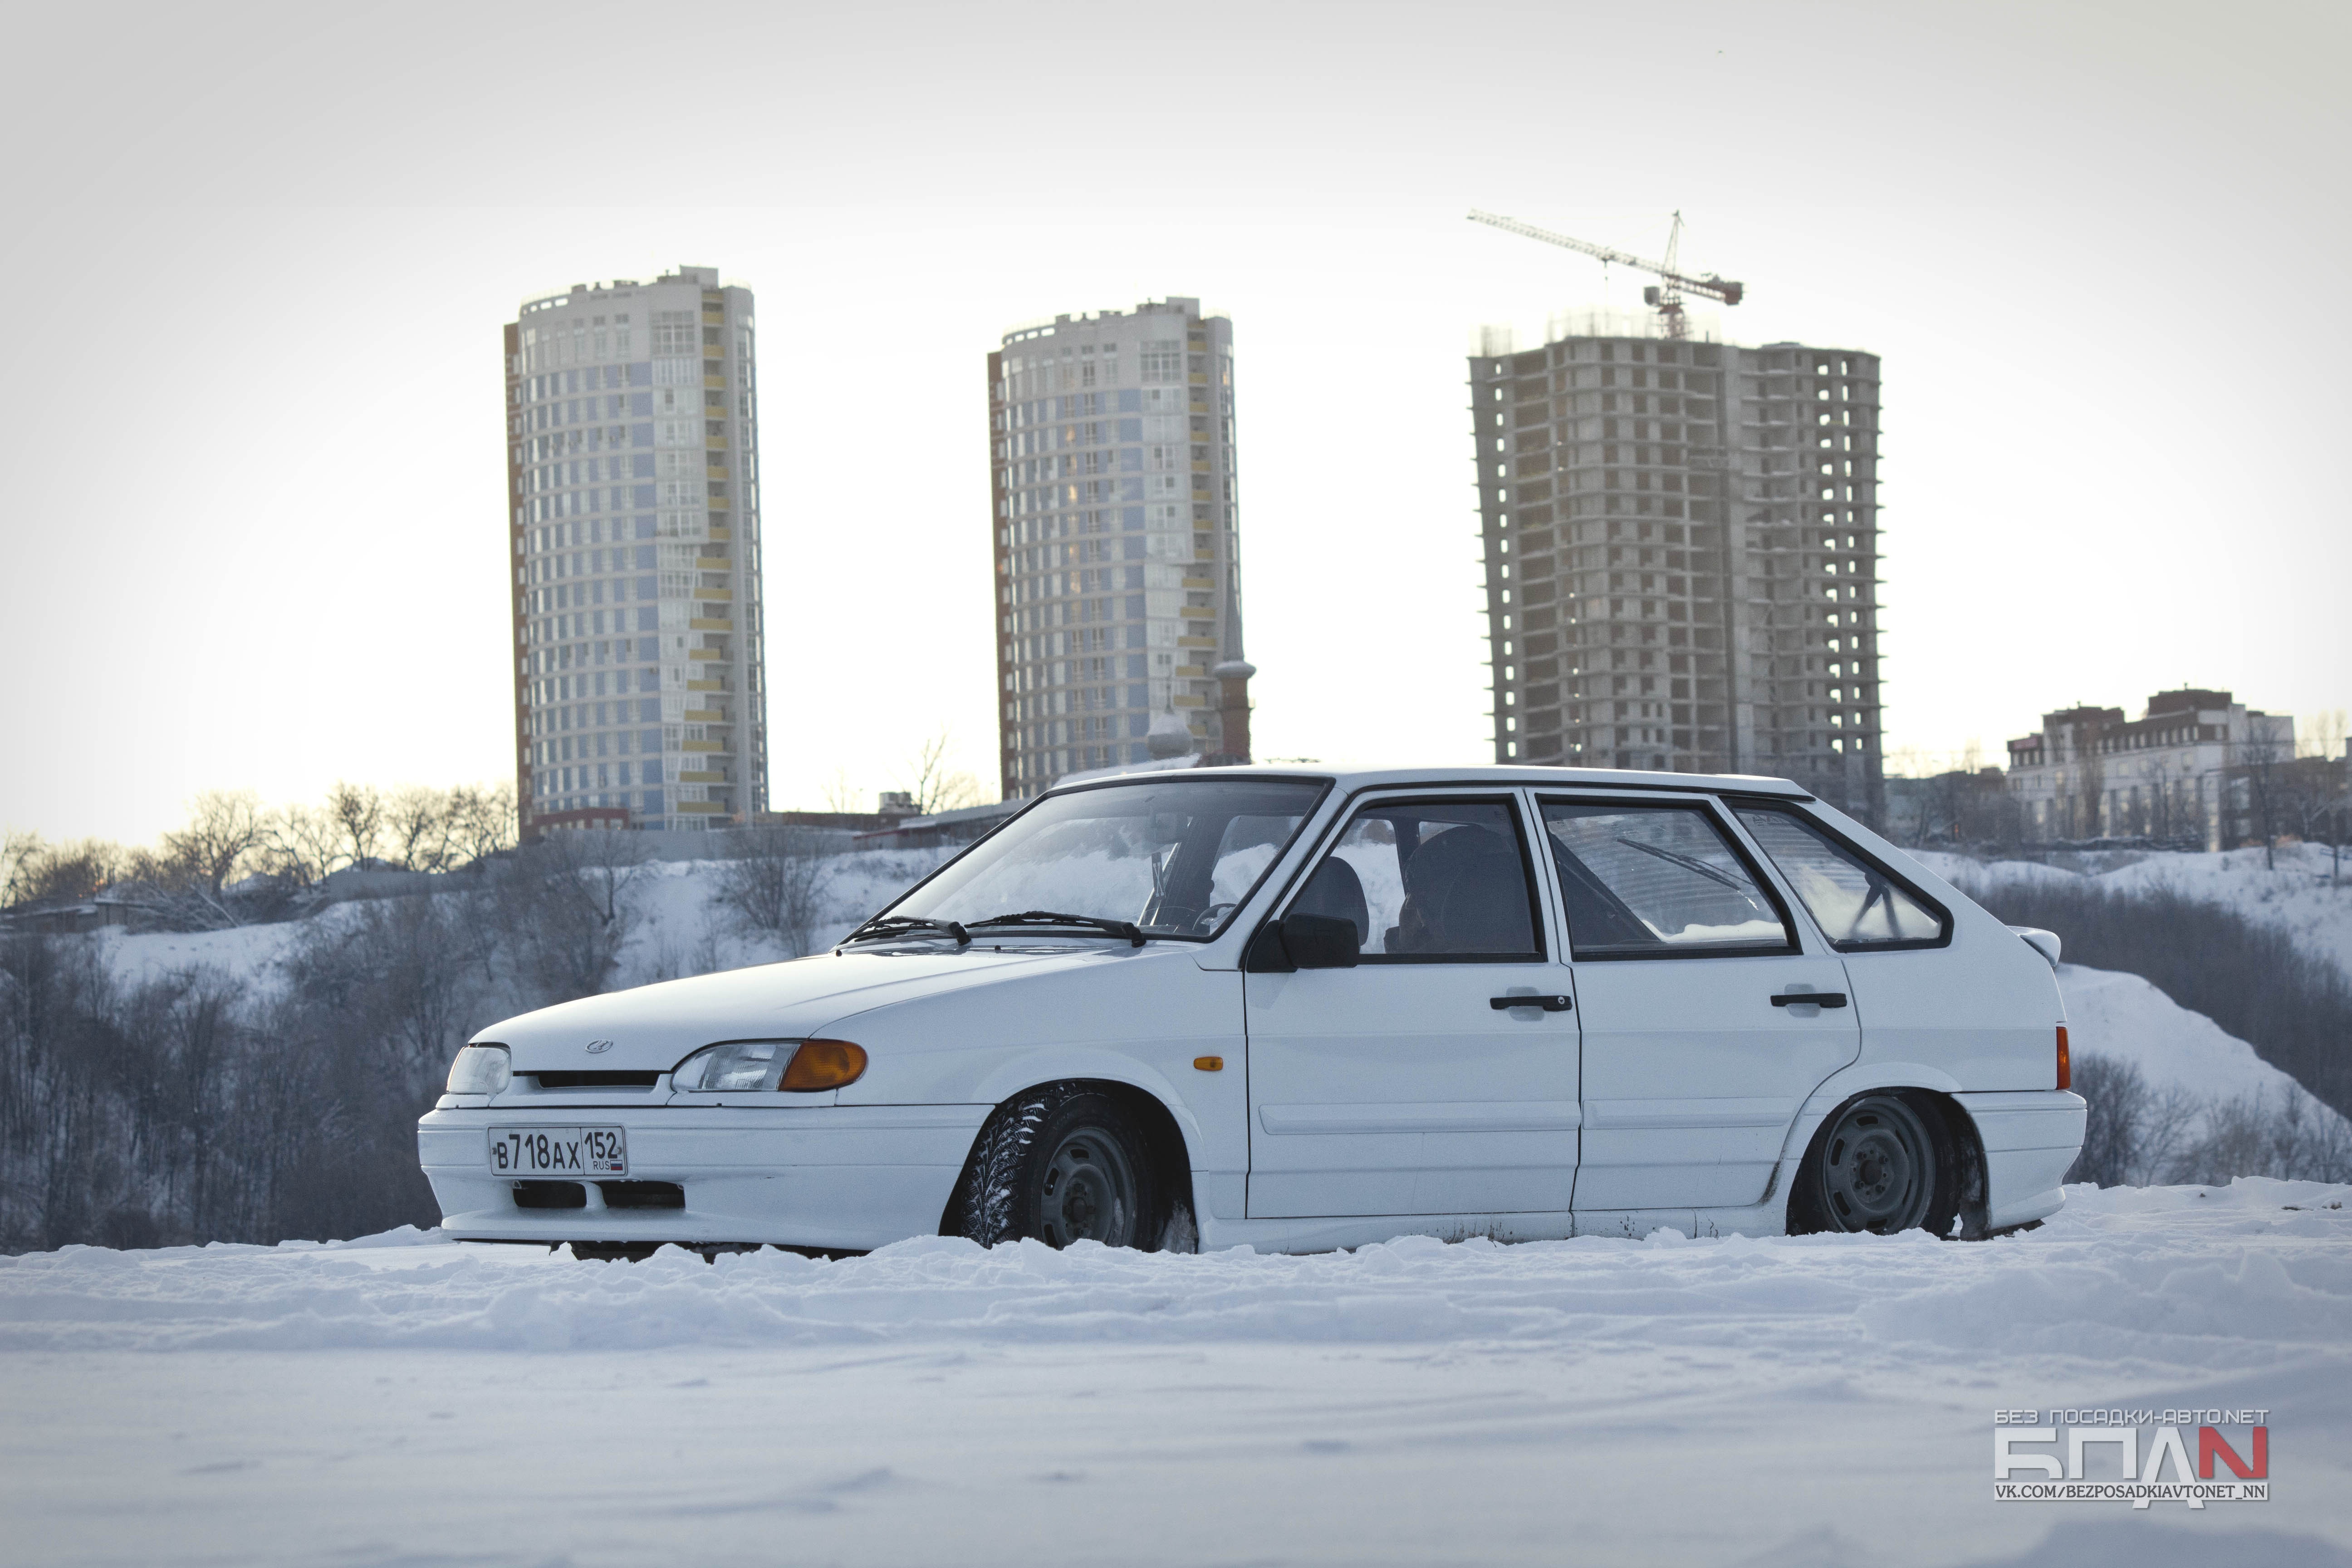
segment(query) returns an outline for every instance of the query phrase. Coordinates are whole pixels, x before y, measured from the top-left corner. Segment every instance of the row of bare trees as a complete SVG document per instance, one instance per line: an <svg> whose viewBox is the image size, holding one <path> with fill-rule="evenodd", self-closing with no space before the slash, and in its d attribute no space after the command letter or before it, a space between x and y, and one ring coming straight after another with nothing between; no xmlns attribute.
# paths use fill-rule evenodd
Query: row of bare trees
<svg viewBox="0 0 2352 1568"><path fill-rule="evenodd" d="M2258 1091L2211 1101L2179 1086L2152 1087L2137 1065L2122 1058L2087 1052L2074 1064L2074 1087L2089 1104L2084 1145L2067 1179L2106 1186L2168 1184L2223 1184L2240 1174L2330 1182L2352 1180L2352 1124L2323 1109L2306 1093Z"/></svg>
<svg viewBox="0 0 2352 1568"><path fill-rule="evenodd" d="M512 786L407 787L386 793L369 785L337 783L321 804L268 809L252 791L206 791L193 801L186 825L164 834L155 847L127 847L98 838L50 843L35 834L12 831L0 839L0 909L112 892L163 926L232 925L279 913L289 897L351 866L441 873L481 859L517 842Z"/></svg>
<svg viewBox="0 0 2352 1568"><path fill-rule="evenodd" d="M505 1016L611 987L639 910L633 891L648 868L637 834L553 834L435 892L329 904L297 922L273 963L233 971L202 967L129 979L108 967L108 946L84 935L0 934L0 1251L55 1247L76 1241L117 1245L347 1236L436 1220L429 1191L415 1167L415 1120L432 1104L455 1051L477 1030Z"/></svg>

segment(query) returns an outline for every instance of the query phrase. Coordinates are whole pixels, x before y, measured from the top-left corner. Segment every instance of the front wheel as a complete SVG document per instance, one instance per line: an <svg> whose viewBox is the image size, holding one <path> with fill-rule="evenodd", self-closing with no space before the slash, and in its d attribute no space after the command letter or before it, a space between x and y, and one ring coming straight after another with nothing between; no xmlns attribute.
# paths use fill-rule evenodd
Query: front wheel
<svg viewBox="0 0 2352 1568"><path fill-rule="evenodd" d="M957 1231L986 1247L1005 1240L1033 1237L1058 1249L1085 1239L1114 1247L1149 1247L1158 1243L1166 1220L1144 1131L1123 1103L1109 1095L1071 1084L1025 1093L999 1109L983 1129L958 1204Z"/></svg>
<svg viewBox="0 0 2352 1568"><path fill-rule="evenodd" d="M1918 1111L1901 1097L1868 1094L1842 1109L1825 1127L1807 1162L1798 1194L1811 1211L1810 1229L1887 1235L1927 1226L1942 1176L1938 1142Z"/></svg>

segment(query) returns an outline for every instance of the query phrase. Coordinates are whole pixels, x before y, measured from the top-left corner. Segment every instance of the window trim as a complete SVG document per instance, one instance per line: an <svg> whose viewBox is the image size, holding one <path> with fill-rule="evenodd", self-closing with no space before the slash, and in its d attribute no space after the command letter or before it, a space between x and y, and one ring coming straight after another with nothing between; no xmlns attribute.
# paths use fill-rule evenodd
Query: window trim
<svg viewBox="0 0 2352 1568"><path fill-rule="evenodd" d="M1958 924L1949 908L1814 815L1797 809L1794 804L1769 797L1744 796L1726 799L1727 809L1737 822L1741 807L1767 810L1799 818L1804 826L1839 850L1872 869L1937 917L1941 926L1937 937L1898 941L1843 942L1831 938L1808 905L1808 916L1831 949L1843 956L1946 948L1952 944ZM1758 846L1769 861L1772 858L1759 839ZM1745 822L1738 823L1744 836L1748 833ZM1774 871L1781 871L1777 861L1772 861Z"/></svg>
<svg viewBox="0 0 2352 1568"><path fill-rule="evenodd" d="M1548 794L1540 784L1532 790L1539 821L1545 804L1619 805L1631 809L1696 811L1711 824L1780 919L1786 941L1778 947L1693 948L1662 944L1661 951L1579 953L1562 889L1559 916L1567 939L1569 960L1573 963L1754 958L1792 958L1805 955L1802 933L1775 879L1766 874L1748 847L1747 838L1715 795L1696 793L1683 799L1662 800L1656 797L1616 799L1605 792L1592 796Z"/></svg>
<svg viewBox="0 0 2352 1568"><path fill-rule="evenodd" d="M1551 963L1540 879L1528 839L1528 824L1517 784L1507 784L1466 793L1439 785L1435 794L1415 794L1408 784L1401 793L1389 793L1398 786L1367 788L1346 801L1331 826L1261 924L1261 931L1276 926L1327 860L1335 855L1347 831L1360 815L1384 805L1500 805L1509 813L1522 863L1535 947L1534 954L1359 953L1358 967L1440 964L1521 964Z"/></svg>

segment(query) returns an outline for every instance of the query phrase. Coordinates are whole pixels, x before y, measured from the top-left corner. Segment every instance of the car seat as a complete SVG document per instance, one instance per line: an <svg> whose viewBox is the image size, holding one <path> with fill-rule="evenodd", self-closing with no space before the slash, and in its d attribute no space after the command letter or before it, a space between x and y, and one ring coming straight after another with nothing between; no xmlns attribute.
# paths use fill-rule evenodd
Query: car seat
<svg viewBox="0 0 2352 1568"><path fill-rule="evenodd" d="M1326 860L1310 879L1289 912L1312 914L1349 920L1355 927L1360 952L1370 936L1369 904L1358 872L1345 860L1335 856Z"/></svg>
<svg viewBox="0 0 2352 1568"><path fill-rule="evenodd" d="M1486 828L1468 825L1452 827L1426 840L1403 868L1407 894L1396 926L1388 932L1387 952L1481 954L1530 952L1535 949L1525 875L1517 848L1510 841Z"/></svg>

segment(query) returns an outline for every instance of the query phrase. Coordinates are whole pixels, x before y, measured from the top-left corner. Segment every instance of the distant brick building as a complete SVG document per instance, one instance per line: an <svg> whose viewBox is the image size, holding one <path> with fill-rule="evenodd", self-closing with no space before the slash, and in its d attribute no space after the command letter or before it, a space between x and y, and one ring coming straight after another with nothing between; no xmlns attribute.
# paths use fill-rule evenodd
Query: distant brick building
<svg viewBox="0 0 2352 1568"><path fill-rule="evenodd" d="M2120 708L2079 706L2044 713L2040 732L2010 741L2008 789L2027 842L2142 837L2220 849L2242 840L2244 768L2291 760L2294 751L2294 719L2248 709L2227 691L2185 689L2153 694L2141 719L2128 721Z"/></svg>

